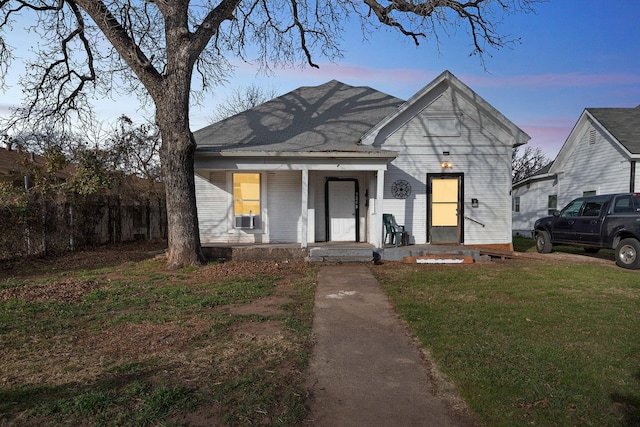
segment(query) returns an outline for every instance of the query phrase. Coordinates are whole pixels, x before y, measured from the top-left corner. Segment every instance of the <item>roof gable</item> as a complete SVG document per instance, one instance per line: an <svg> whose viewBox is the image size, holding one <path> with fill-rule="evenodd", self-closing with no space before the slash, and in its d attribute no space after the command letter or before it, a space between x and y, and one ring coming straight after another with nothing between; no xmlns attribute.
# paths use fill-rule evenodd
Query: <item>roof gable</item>
<svg viewBox="0 0 640 427"><path fill-rule="evenodd" d="M600 130L601 129L624 156L629 157L640 155L640 106L633 108L587 108L583 111L560 150L554 162L550 171L552 173L559 173L564 166L566 159L570 157L580 141L580 136L595 122Z"/></svg>
<svg viewBox="0 0 640 427"><path fill-rule="evenodd" d="M587 110L595 120L596 120L623 146L632 154L640 154L640 106L633 108L588 108Z"/></svg>
<svg viewBox="0 0 640 427"><path fill-rule="evenodd" d="M371 151L372 147L363 147L359 144L360 136L398 107L404 101L368 87L355 87L333 80L322 85L311 87L302 87L236 115L194 132L199 151L244 151L285 152L304 151L308 152L345 151Z"/></svg>
<svg viewBox="0 0 640 427"><path fill-rule="evenodd" d="M396 130L407 121L396 121L401 115L409 117L415 116L443 95L447 89L451 88L479 109L483 114L487 114L499 126L513 137L513 146L523 145L529 141L530 137L491 105L448 71L445 71L414 95L395 111L362 136L362 143L366 145L374 145Z"/></svg>

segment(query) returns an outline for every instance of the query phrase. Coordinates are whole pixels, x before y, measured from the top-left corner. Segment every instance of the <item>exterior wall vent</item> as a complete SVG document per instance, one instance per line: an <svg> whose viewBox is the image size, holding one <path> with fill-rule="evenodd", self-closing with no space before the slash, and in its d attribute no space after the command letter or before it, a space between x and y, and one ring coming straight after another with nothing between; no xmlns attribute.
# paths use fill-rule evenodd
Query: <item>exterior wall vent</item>
<svg viewBox="0 0 640 427"><path fill-rule="evenodd" d="M594 145L596 141L596 131L595 129L591 129L589 132L589 143L590 145Z"/></svg>

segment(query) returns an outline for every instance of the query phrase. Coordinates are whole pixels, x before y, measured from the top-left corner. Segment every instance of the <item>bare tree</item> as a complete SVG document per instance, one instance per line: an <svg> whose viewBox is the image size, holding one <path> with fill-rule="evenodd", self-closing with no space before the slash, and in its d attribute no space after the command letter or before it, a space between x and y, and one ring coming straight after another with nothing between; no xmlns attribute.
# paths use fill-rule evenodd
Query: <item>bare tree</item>
<svg viewBox="0 0 640 427"><path fill-rule="evenodd" d="M551 160L542 150L540 147L527 146L521 154L518 147L514 148L512 152L512 184L523 180L531 176L538 171L549 164Z"/></svg>
<svg viewBox="0 0 640 427"><path fill-rule="evenodd" d="M161 178L159 155L160 151L161 141L159 129L152 123L135 124L129 117L123 115L118 118L116 127L107 140L107 145L103 148L107 155L109 164L113 169L154 181Z"/></svg>
<svg viewBox="0 0 640 427"><path fill-rule="evenodd" d="M234 90L230 96L221 102L209 119L211 123L217 122L250 109L267 101L278 96L276 88L264 88L252 83L251 85L244 88L238 88Z"/></svg>
<svg viewBox="0 0 640 427"><path fill-rule="evenodd" d="M4 77L10 60L10 44L6 40L17 21L28 22L27 29L38 37L37 51L22 82L27 97L8 125L20 120L39 122L55 119L65 121L72 117L86 117L91 99L97 96L107 96L119 87L128 93L137 93L155 106L155 119L162 136L161 161L167 197L168 229L168 265L171 269L203 261L198 231L193 164L195 144L189 125L190 98L199 96L192 89L196 87L206 90L227 78L231 70L226 57L237 57L247 60L247 52L258 52L255 59L263 69L304 63L317 68L314 57L339 58L341 54L339 43L344 25L358 20L366 32L381 27L392 27L416 43L429 36L437 39L437 29L466 27L472 41L472 53L483 54L488 47L499 48L512 41L499 33L497 26L503 15L515 12L531 12L536 0L388 0L281 0L277 1L251 0L0 0L0 73Z"/></svg>
<svg viewBox="0 0 640 427"><path fill-rule="evenodd" d="M13 131L12 135L4 135L5 140L9 146L13 146L32 153L42 155L53 147L59 148L64 155L69 159L73 158L73 153L80 147L84 146L85 142L79 134L72 132L62 130L46 123L41 126L21 127Z"/></svg>

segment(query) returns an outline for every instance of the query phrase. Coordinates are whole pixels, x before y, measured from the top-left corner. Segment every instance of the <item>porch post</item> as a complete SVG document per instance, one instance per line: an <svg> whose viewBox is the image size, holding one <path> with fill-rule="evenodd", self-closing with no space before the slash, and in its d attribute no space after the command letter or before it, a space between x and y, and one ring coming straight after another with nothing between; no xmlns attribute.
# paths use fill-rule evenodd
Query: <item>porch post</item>
<svg viewBox="0 0 640 427"><path fill-rule="evenodd" d="M301 170L301 179L302 183L301 188L301 248L307 248L308 244L308 203L309 183L308 179L309 173L307 168Z"/></svg>
<svg viewBox="0 0 640 427"><path fill-rule="evenodd" d="M385 170L378 170L376 173L376 190L375 211L374 230L373 237L374 241L372 242L376 248L381 248L383 245L383 222L384 200L384 182Z"/></svg>

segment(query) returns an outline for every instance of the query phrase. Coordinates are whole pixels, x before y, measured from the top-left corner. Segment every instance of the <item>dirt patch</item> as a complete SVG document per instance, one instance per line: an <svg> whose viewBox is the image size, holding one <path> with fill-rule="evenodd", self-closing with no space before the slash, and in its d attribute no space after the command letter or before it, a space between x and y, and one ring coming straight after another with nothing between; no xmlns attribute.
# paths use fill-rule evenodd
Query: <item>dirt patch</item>
<svg viewBox="0 0 640 427"><path fill-rule="evenodd" d="M283 322L278 320L267 320L269 321L253 322L244 322L237 325L233 328L233 334L238 337L242 336L251 338L252 337L279 336L283 335Z"/></svg>
<svg viewBox="0 0 640 427"><path fill-rule="evenodd" d="M283 277L281 282L283 285L303 276L303 272L308 268L308 264L304 261L288 262L279 262L267 261L261 262L231 261L231 262L216 264L210 264L200 269L199 276L204 279L210 281L221 281L227 279L242 277L246 277L251 278L265 275Z"/></svg>
<svg viewBox="0 0 640 427"><path fill-rule="evenodd" d="M202 321L194 321L189 324L183 324L179 325L173 322L157 324L148 322L140 323L127 323L104 330L100 334L87 337L83 339L81 345L99 354L106 354L118 358L141 353L152 353L169 349L178 349L193 338L201 334L209 325Z"/></svg>
<svg viewBox="0 0 640 427"><path fill-rule="evenodd" d="M284 296L275 296L262 298L251 303L232 307L229 310L231 314L246 315L271 316L286 313L280 306L292 302L291 298Z"/></svg>
<svg viewBox="0 0 640 427"><path fill-rule="evenodd" d="M92 280L70 279L60 282L54 282L38 283L0 290L0 301L4 301L10 299L19 299L26 300L30 302L74 302L78 301L85 295L90 292L100 288L100 284L96 281Z"/></svg>
<svg viewBox="0 0 640 427"><path fill-rule="evenodd" d="M558 261L580 263L590 263L603 265L607 265L617 268L613 255L596 253L598 254L576 254L556 251L548 254L542 254L535 252L516 252L517 258L524 259L530 259L544 261Z"/></svg>

